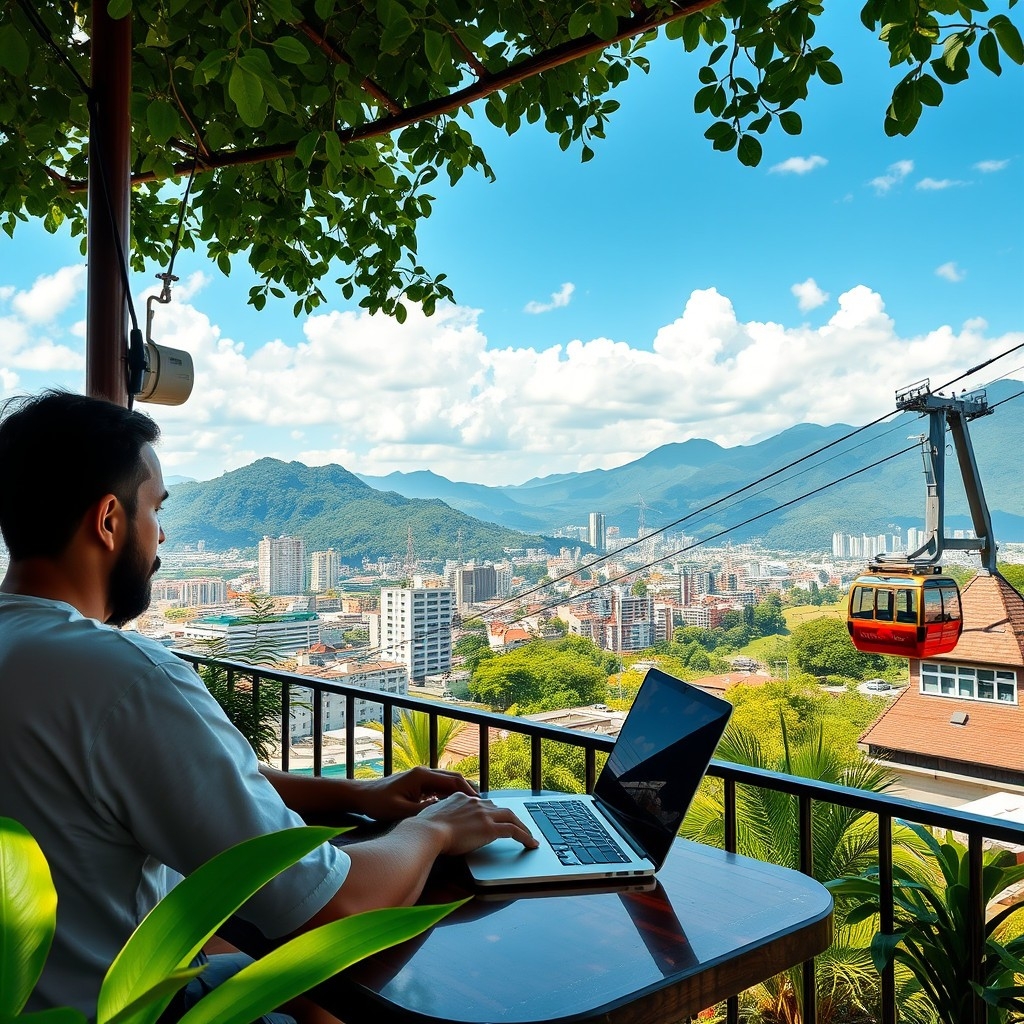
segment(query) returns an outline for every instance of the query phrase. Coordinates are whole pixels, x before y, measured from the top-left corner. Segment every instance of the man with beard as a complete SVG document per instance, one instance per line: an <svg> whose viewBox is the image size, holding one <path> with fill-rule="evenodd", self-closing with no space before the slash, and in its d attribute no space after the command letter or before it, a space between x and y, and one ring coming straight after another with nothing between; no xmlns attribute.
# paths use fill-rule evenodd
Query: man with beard
<svg viewBox="0 0 1024 1024"><path fill-rule="evenodd" d="M154 446L160 431L150 418L106 402L57 391L9 402L0 413L0 528L11 558L0 594L0 815L18 820L35 836L49 862L59 900L57 931L41 981L27 1009L71 1005L94 1017L99 986L112 960L142 917L166 891L168 868L185 875L220 851L246 838L301 824L301 814L353 811L398 824L383 837L340 850L325 844L264 887L245 907L242 914L272 939L366 909L415 902L436 855L465 853L501 836L537 845L519 819L477 797L458 774L420 769L368 782L290 776L260 764L193 671L160 644L117 628L146 610L164 536L158 517L167 495Z"/></svg>

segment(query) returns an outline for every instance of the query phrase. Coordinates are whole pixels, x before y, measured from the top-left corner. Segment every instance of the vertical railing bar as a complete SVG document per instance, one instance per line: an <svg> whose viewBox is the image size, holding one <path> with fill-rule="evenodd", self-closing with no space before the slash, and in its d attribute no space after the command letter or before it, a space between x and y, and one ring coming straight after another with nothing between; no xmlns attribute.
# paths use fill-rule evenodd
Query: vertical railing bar
<svg viewBox="0 0 1024 1024"><path fill-rule="evenodd" d="M735 780L727 777L723 782L724 813L725 817L724 828L724 840L725 850L730 853L737 853L737 788ZM739 1000L738 995L733 995L726 1000L726 1024L739 1024Z"/></svg>
<svg viewBox="0 0 1024 1024"><path fill-rule="evenodd" d="M892 815L879 813L878 820L879 890L880 905L879 928L881 933L891 935L895 931L892 823ZM896 997L894 961L890 960L881 973L881 1017L880 1024L896 1024Z"/></svg>
<svg viewBox="0 0 1024 1024"><path fill-rule="evenodd" d="M489 725L485 722L480 722L479 727L479 786L481 791L485 792L489 791Z"/></svg>
<svg viewBox="0 0 1024 1024"><path fill-rule="evenodd" d="M393 754L394 703L385 700L382 704L383 732L383 776L390 776L394 772Z"/></svg>
<svg viewBox="0 0 1024 1024"><path fill-rule="evenodd" d="M319 777L322 773L322 765L323 751L322 747L323 735L323 705L326 695L319 687L313 687L312 702L313 761L312 770L314 776Z"/></svg>
<svg viewBox="0 0 1024 1024"><path fill-rule="evenodd" d="M356 720L355 696L351 693L346 695L345 700L346 715L345 719L346 757L346 777L352 779L355 775L355 761L356 745L355 736Z"/></svg>
<svg viewBox="0 0 1024 1024"><path fill-rule="evenodd" d="M438 750L439 740L439 733L438 714L434 710L429 713L428 727L429 731L429 764L431 768L436 769L438 765L439 754Z"/></svg>
<svg viewBox="0 0 1024 1024"><path fill-rule="evenodd" d="M813 877L813 841L812 816L813 802L809 794L800 794L799 799L799 823L800 869L804 874ZM817 1016L817 1000L815 962L813 958L802 964L803 986L803 1024L816 1024Z"/></svg>
<svg viewBox="0 0 1024 1024"><path fill-rule="evenodd" d="M281 717L281 769L286 772L289 770L290 754L290 715L291 689L288 683L281 680L281 706L282 710Z"/></svg>
<svg viewBox="0 0 1024 1024"><path fill-rule="evenodd" d="M596 783L596 749L588 746L585 750L585 793L593 793Z"/></svg>
<svg viewBox="0 0 1024 1024"><path fill-rule="evenodd" d="M972 828L969 834L968 845L968 886L969 930L970 980L983 986L983 960L985 949L985 921L986 909L983 885L983 836ZM974 1024L985 1024L987 1017L986 1002L975 990L971 1003L972 1007L972 1017Z"/></svg>
<svg viewBox="0 0 1024 1024"><path fill-rule="evenodd" d="M253 673L251 677L252 709L252 724L254 729L258 730L260 725L260 699L261 678L259 674Z"/></svg>
<svg viewBox="0 0 1024 1024"><path fill-rule="evenodd" d="M725 814L724 833L725 850L730 853L737 853L737 792L735 779L728 778L724 780L724 810Z"/></svg>
<svg viewBox="0 0 1024 1024"><path fill-rule="evenodd" d="M228 692L233 694L235 687L235 670L229 666L227 669L227 688Z"/></svg>
<svg viewBox="0 0 1024 1024"><path fill-rule="evenodd" d="M537 734L531 735L531 789L538 792L541 788L542 776L542 754L541 737Z"/></svg>

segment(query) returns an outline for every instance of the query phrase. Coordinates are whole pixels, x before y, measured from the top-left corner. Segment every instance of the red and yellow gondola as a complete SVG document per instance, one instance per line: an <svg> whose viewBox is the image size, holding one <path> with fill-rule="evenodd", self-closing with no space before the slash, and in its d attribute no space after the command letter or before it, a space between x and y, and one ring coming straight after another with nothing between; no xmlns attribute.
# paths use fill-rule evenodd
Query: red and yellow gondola
<svg viewBox="0 0 1024 1024"><path fill-rule="evenodd" d="M862 652L916 658L926 658L948 653L958 644L962 630L962 613L959 589L953 577L941 575L941 567L871 565L869 572L858 577L850 588L847 616L847 626L854 646Z"/></svg>

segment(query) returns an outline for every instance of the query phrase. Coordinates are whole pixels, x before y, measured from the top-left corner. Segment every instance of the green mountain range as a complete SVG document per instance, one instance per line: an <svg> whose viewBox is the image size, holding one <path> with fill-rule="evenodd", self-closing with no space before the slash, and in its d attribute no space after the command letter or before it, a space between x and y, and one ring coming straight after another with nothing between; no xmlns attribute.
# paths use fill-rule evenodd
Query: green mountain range
<svg viewBox="0 0 1024 1024"><path fill-rule="evenodd" d="M874 535L923 526L925 494L921 455L910 438L927 432L927 421L914 413L905 413L827 448L857 428L846 425L800 424L755 444L726 448L704 438L664 445L639 459L615 469L537 478L517 486L494 487L449 481L430 473L392 474L385 477L361 476L365 482L413 497L437 497L470 514L515 528L549 532L569 523L584 525L590 511L604 512L608 526L618 526L623 535L636 536L642 508L647 532L671 524L670 533L705 538L725 530L733 541L759 537L772 547L793 550L829 550L833 532ZM1024 479L1017 460L1024 446L1021 381L998 381L986 390L994 414L972 421L970 430L997 541L1024 541ZM946 467L946 531L972 528L951 444ZM758 481L820 449L827 449L769 480ZM871 469L864 468L909 448L914 448Z"/></svg>
<svg viewBox="0 0 1024 1024"><path fill-rule="evenodd" d="M417 559L454 559L460 549L467 560L500 557L505 548L537 547L557 551L558 542L472 518L437 499L410 499L396 493L375 490L340 466L311 467L266 458L210 481L180 483L169 488L171 498L164 507L162 522L171 549L203 542L211 550L254 547L265 536L301 536L308 552L334 547L344 562L357 565L364 558L405 558L410 530Z"/></svg>
<svg viewBox="0 0 1024 1024"><path fill-rule="evenodd" d="M364 558L405 558L410 527L417 558L457 558L460 532L463 558L500 558L505 548L541 547L553 551L566 542L544 537L569 524L585 525L589 512L598 511L625 536L636 536L642 510L647 533L666 526L671 534L707 539L717 534L738 541L758 536L775 549L829 551L833 532L874 535L923 526L925 492L920 450L910 439L927 431L927 422L915 413L905 413L840 442L854 427L800 424L755 444L726 448L702 438L662 446L639 459L615 469L537 478L516 486L495 487L450 481L429 471L360 478L339 466L316 467L265 459L211 481L175 484L163 518L171 547L203 541L212 549L255 546L264 535L300 535L310 551L334 546L350 564ZM1024 541L1024 478L1017 460L1024 447L1024 417L1020 416L1022 382L1001 380L987 389L994 414L972 421L970 430L998 542ZM955 457L947 456L946 531L971 527Z"/></svg>

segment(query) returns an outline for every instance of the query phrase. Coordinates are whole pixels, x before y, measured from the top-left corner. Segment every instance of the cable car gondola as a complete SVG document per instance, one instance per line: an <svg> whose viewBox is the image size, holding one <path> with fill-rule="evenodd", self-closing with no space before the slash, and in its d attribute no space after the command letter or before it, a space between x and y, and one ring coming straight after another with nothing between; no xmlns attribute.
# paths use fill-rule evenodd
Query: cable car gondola
<svg viewBox="0 0 1024 1024"><path fill-rule="evenodd" d="M869 572L858 577L851 586L848 606L847 625L854 646L862 652L916 658L928 658L950 652L957 644L962 630L962 618L959 588L952 577L939 575L940 567L929 567L930 575L922 575L922 570L913 566L872 565Z"/></svg>
<svg viewBox="0 0 1024 1024"><path fill-rule="evenodd" d="M920 437L926 488L924 544L903 557L878 553L866 573L857 577L851 587L847 612L847 625L854 646L862 652L920 659L949 653L957 646L963 628L960 592L954 578L942 575L940 561L945 550L979 551L983 572L997 573L996 549L991 522L968 430L968 421L991 413L984 391L949 398L932 393L926 379L896 393L896 404L899 411L916 411L929 418L929 433ZM944 528L944 463L947 428L952 438L974 528L974 536L947 537Z"/></svg>

